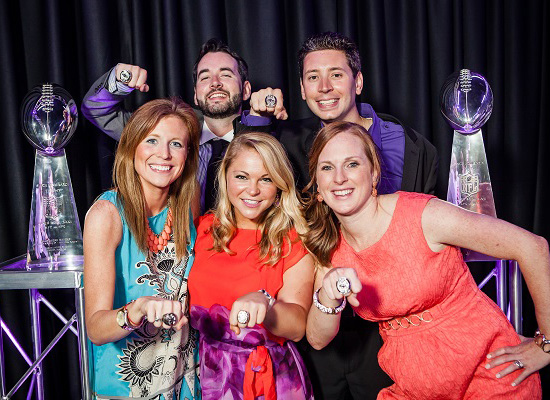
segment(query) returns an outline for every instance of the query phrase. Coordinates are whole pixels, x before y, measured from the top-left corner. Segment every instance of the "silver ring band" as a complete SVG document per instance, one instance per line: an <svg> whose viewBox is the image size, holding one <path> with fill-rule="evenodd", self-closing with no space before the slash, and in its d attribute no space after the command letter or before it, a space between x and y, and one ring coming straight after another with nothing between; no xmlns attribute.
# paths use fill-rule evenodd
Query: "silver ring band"
<svg viewBox="0 0 550 400"><path fill-rule="evenodd" d="M124 69L126 70L121 70L119 74L119 79L122 83L127 84L131 81L132 77L132 73L128 70Z"/></svg>
<svg viewBox="0 0 550 400"><path fill-rule="evenodd" d="M242 310L240 310L237 315L237 322L244 325L248 323L250 319L250 315L248 311Z"/></svg>
<svg viewBox="0 0 550 400"><path fill-rule="evenodd" d="M162 320L163 323L169 326L172 326L176 324L178 319L177 320L177 316L173 313L167 313L163 315Z"/></svg>
<svg viewBox="0 0 550 400"><path fill-rule="evenodd" d="M348 296L351 292L351 284L348 278L344 277L340 277L337 282L336 285L338 292L345 296Z"/></svg>
<svg viewBox="0 0 550 400"><path fill-rule="evenodd" d="M265 97L265 103L268 108L272 108L276 106L277 102L277 98L274 95L270 94Z"/></svg>
<svg viewBox="0 0 550 400"><path fill-rule="evenodd" d="M514 363L519 369L523 369L524 368L524 364L519 360L515 360Z"/></svg>

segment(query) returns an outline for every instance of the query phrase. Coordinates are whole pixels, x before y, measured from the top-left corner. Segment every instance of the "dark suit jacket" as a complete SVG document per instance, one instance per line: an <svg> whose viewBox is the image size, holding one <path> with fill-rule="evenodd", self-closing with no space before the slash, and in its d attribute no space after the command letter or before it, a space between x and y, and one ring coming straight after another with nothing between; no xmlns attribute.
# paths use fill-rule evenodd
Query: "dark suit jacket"
<svg viewBox="0 0 550 400"><path fill-rule="evenodd" d="M398 123L403 127L405 139L404 163L401 190L406 191L434 194L437 175L438 159L437 150L427 139L412 129L405 126L396 118L386 114L376 114L383 120ZM277 132L277 137L284 146L293 166L298 188L300 189L306 186L309 181L308 164L308 155L313 143L316 134L322 127L320 119L315 117L293 121L284 121L279 124Z"/></svg>

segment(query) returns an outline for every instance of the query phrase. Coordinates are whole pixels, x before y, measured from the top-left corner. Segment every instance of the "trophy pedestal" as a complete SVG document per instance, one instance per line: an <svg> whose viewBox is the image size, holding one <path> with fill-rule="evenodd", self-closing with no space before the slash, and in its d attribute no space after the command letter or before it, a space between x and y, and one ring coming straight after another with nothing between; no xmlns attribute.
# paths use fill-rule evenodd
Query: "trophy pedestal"
<svg viewBox="0 0 550 400"><path fill-rule="evenodd" d="M480 129L475 133L467 135L454 131L447 198L448 201L470 211L496 217L496 211L484 145L482 131ZM465 261L498 261L495 258L467 249L462 249Z"/></svg>
<svg viewBox="0 0 550 400"><path fill-rule="evenodd" d="M37 149L36 153L29 227L29 233L26 269L71 270L82 270L83 260L83 251L82 236L64 149L53 155L46 155Z"/></svg>
<svg viewBox="0 0 550 400"><path fill-rule="evenodd" d="M89 359L85 321L84 306L83 272L62 270L56 271L50 271L46 269L33 269L29 270L24 255L0 264L0 290L29 290L31 319L32 345L33 352L32 357L28 355L11 332L5 320L0 317L0 338L5 333L28 364L29 368L11 389L5 387L5 369L3 345L0 339L0 385L2 399L11 399L22 386L29 377L33 382L30 386L27 398L45 399L44 392L42 361L68 330L72 332L78 337L82 400L92 400L92 394L90 380ZM74 289L75 295L75 313L71 318L67 319L37 290L42 289L65 289L67 288ZM43 349L40 318L41 311L40 304L46 306L64 325L52 341ZM36 396L31 396L35 390Z"/></svg>

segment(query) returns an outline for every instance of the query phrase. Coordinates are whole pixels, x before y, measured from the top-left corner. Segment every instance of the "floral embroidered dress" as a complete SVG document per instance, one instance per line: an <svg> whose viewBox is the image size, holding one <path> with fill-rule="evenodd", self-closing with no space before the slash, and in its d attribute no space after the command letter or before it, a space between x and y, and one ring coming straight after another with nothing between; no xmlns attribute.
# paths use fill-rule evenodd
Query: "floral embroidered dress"
<svg viewBox="0 0 550 400"><path fill-rule="evenodd" d="M380 365L396 383L378 393L378 399L422 399L541 399L540 375L533 374L516 387L510 386L521 371L516 371L500 379L495 378L496 373L511 364L507 363L490 371L485 368L488 353L502 347L520 344L520 339L498 306L479 290L458 248L450 246L439 252L433 252L427 244L422 228L421 218L426 205L434 196L415 193L400 192L389 227L380 240L357 253L341 235L341 241L332 258L332 265L354 267L364 288L357 297L361 305L353 308L363 319L380 322L380 330L384 344L378 355Z"/></svg>
<svg viewBox="0 0 550 400"><path fill-rule="evenodd" d="M187 325L181 330L156 328L153 324L146 322L142 327L119 341L97 346L89 342L93 393L99 399L148 399L169 400L200 399L200 388L197 376L198 360L198 333ZM176 264L176 252L172 236L166 246L161 252L144 254L138 248L130 232L114 191L107 191L98 199L110 201L119 209L123 227L122 239L116 250L116 278L113 308L118 309L130 301L142 296L155 296L187 303L187 280L194 258L192 250L196 237L196 232L191 222L191 242L188 246L188 256ZM149 219L150 228L156 233L161 232L166 222L168 207Z"/></svg>
<svg viewBox="0 0 550 400"><path fill-rule="evenodd" d="M265 400L312 399L312 390L304 364L293 343L273 335L260 325L250 328L243 328L238 336L229 329L229 313L234 301L245 294L264 289L275 298L283 284L283 274L303 258L307 253L294 230L289 234L292 243L290 251L286 243L283 249L284 258L271 267L260 262L258 245L262 231L250 229L238 229L236 235L229 243L229 247L235 254L231 255L225 252L217 252L212 249L213 239L209 231L215 217L210 214L202 217L197 229L196 258L189 282L191 309L191 325L200 331L200 372L203 400L254 399L261 395Z"/></svg>

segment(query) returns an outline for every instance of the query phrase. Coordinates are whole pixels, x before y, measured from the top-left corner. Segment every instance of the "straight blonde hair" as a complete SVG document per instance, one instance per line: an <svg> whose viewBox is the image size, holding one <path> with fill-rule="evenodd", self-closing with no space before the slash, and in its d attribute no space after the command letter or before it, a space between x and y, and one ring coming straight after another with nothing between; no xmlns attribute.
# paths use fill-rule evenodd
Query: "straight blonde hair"
<svg viewBox="0 0 550 400"><path fill-rule="evenodd" d="M199 125L195 113L191 107L177 97L163 99L159 99L148 102L135 111L125 126L116 152L113 173L113 181L118 194L118 200L122 208L126 222L140 250L147 254L147 231L148 223L145 204L145 200L140 178L135 169L134 162L136 148L158 124L162 119L173 116L181 119L188 131L187 156L183 172L169 187L169 201L172 210L174 239L176 246L176 257L181 260L187 253L187 245L190 241L190 223L192 219L190 207L197 186L195 177L198 166Z"/></svg>

